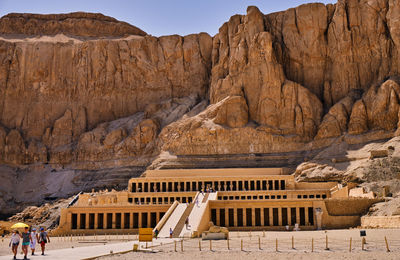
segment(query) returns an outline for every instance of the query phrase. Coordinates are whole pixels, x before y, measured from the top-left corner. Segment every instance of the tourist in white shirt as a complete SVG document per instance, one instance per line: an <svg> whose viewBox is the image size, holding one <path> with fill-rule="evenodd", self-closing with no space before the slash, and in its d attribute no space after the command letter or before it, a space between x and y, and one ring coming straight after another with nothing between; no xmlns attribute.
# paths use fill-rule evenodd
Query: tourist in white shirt
<svg viewBox="0 0 400 260"><path fill-rule="evenodd" d="M30 246L32 253L32 255L34 255L37 239L38 235L36 231L36 228L32 228L32 231L30 233L30 237L31 241L30 242Z"/></svg>
<svg viewBox="0 0 400 260"><path fill-rule="evenodd" d="M18 247L20 242L21 236L17 230L14 230L12 235L11 238L9 246L12 247L12 251L14 255L14 259L16 259L16 256L18 251Z"/></svg>

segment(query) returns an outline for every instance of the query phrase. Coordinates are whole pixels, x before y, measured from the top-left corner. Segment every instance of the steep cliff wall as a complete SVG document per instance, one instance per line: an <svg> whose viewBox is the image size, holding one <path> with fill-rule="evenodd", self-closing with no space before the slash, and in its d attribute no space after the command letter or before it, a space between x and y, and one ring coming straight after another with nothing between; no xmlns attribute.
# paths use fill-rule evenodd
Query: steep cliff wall
<svg viewBox="0 0 400 260"><path fill-rule="evenodd" d="M129 35L137 35L144 36L147 34L140 29L127 23L119 21L111 17L105 16L101 14L78 12L65 14L52 14L48 15L36 14L27 14L11 13L5 16L0 19L0 33L13 35L17 34L34 36L39 35L55 35L60 33L68 35L88 37L106 37L110 36L117 37Z"/></svg>
<svg viewBox="0 0 400 260"><path fill-rule="evenodd" d="M53 170L67 173L69 169L76 172L91 171L94 177L102 168L112 172L125 167L160 167L168 160L180 165L179 158L190 155L191 166L200 168L206 157L218 163L218 167L230 165L231 155L239 155L243 162L256 161L269 166L278 161L296 164L331 144L341 142L356 144L395 136L399 124L399 86L400 2L396 0L339 0L336 5L307 4L281 12L264 15L255 7L249 7L246 15L235 15L221 27L218 34L212 37L204 33L183 36L152 37L133 26L99 14L78 13L59 15L10 14L0 19L0 163L13 167L17 173ZM272 161L264 162L251 158L255 154ZM76 179L76 191L83 182ZM61 196L65 193L48 193L52 196Z"/></svg>
<svg viewBox="0 0 400 260"><path fill-rule="evenodd" d="M374 1L342 0L335 5L309 4L274 14L264 15L255 7L249 7L245 16L236 15L223 25L213 39L212 68L210 87L210 107L200 115L175 122L161 132L162 149L178 154L206 154L267 153L312 150L328 146L343 136L346 142L358 143L392 136L397 127L399 87L398 47L396 40L399 2L390 0Z"/></svg>

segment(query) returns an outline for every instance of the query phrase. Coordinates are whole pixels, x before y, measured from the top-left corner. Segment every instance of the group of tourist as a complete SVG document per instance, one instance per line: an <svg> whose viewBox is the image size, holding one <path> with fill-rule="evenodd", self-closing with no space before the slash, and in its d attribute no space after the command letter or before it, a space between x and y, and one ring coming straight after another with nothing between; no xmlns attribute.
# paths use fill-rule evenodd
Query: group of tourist
<svg viewBox="0 0 400 260"><path fill-rule="evenodd" d="M17 254L20 241L22 238L22 251L24 255L24 259L27 259L28 249L28 245L31 249L32 255L34 255L35 250L37 241L41 246L42 254L43 255L44 255L45 247L46 243L50 242L49 236L48 235L44 228L40 228L40 232L38 233L36 232L36 228L32 228L31 230L27 227L25 227L23 232L20 234L18 230L14 230L9 245L11 248L14 255L14 259L16 259Z"/></svg>

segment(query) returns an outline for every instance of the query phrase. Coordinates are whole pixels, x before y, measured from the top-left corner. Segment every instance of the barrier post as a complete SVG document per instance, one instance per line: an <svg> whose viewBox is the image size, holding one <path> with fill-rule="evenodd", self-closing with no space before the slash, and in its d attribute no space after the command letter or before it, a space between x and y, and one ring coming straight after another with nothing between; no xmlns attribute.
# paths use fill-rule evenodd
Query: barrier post
<svg viewBox="0 0 400 260"><path fill-rule="evenodd" d="M312 248L311 252L314 252L314 239L312 237Z"/></svg>
<svg viewBox="0 0 400 260"><path fill-rule="evenodd" d="M148 246L148 242L146 242L145 247L147 250Z"/></svg>
<svg viewBox="0 0 400 260"><path fill-rule="evenodd" d="M326 246L325 250L329 250L328 243L328 237L326 234Z"/></svg>
<svg viewBox="0 0 400 260"><path fill-rule="evenodd" d="M243 239L241 239L241 251L243 251Z"/></svg>
<svg viewBox="0 0 400 260"><path fill-rule="evenodd" d="M391 252L390 251L388 243L386 236L384 237L385 241L386 247L387 252Z"/></svg>
<svg viewBox="0 0 400 260"><path fill-rule="evenodd" d="M199 240L199 251L201 251L201 240Z"/></svg>
<svg viewBox="0 0 400 260"><path fill-rule="evenodd" d="M363 236L362 241L362 249L364 252L365 249L364 247L365 243L365 239Z"/></svg>
<svg viewBox="0 0 400 260"><path fill-rule="evenodd" d="M278 252L278 239L276 237L276 252Z"/></svg>
<svg viewBox="0 0 400 260"><path fill-rule="evenodd" d="M259 250L261 250L261 239L259 236L258 239Z"/></svg>
<svg viewBox="0 0 400 260"><path fill-rule="evenodd" d="M292 249L295 249L294 244L294 236L291 237L292 243Z"/></svg>
<svg viewBox="0 0 400 260"><path fill-rule="evenodd" d="M183 238L181 241L181 252L185 251L183 249Z"/></svg>
<svg viewBox="0 0 400 260"><path fill-rule="evenodd" d="M210 251L212 251L212 240L209 240L210 244L209 247L210 245Z"/></svg>
<svg viewBox="0 0 400 260"><path fill-rule="evenodd" d="M228 237L227 242L227 246L228 250L230 250L229 239Z"/></svg>
<svg viewBox="0 0 400 260"><path fill-rule="evenodd" d="M349 252L353 251L352 250L352 238L350 238L350 241Z"/></svg>
<svg viewBox="0 0 400 260"><path fill-rule="evenodd" d="M177 252L176 243L176 241L174 241L174 251Z"/></svg>

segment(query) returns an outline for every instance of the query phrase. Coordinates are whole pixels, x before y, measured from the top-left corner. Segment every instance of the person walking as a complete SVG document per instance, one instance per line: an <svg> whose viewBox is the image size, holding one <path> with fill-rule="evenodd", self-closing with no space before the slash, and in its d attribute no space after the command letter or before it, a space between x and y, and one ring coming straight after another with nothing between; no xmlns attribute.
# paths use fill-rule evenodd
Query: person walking
<svg viewBox="0 0 400 260"><path fill-rule="evenodd" d="M171 227L169 231L170 237L171 239L172 237L173 231Z"/></svg>
<svg viewBox="0 0 400 260"><path fill-rule="evenodd" d="M35 251L38 235L36 231L36 228L32 228L32 231L30 233L30 246L32 254L33 256Z"/></svg>
<svg viewBox="0 0 400 260"><path fill-rule="evenodd" d="M22 231L22 250L24 254L24 259L27 259L28 247L29 246L31 241L30 237L30 233L27 226L26 228L25 226L24 231L23 233Z"/></svg>
<svg viewBox="0 0 400 260"><path fill-rule="evenodd" d="M186 230L187 228L188 230L189 222L189 218L187 217L185 221Z"/></svg>
<svg viewBox="0 0 400 260"><path fill-rule="evenodd" d="M46 231L45 233L43 226L41 229L40 227L39 239L38 239L41 246L42 254L40 255L44 255L45 247L45 246L47 242L50 243L50 239L47 233Z"/></svg>
<svg viewBox="0 0 400 260"><path fill-rule="evenodd" d="M11 238L9 245L10 246L14 255L13 259L16 259L17 251L18 253L18 248L20 241L21 236L17 230L14 230L12 235Z"/></svg>

